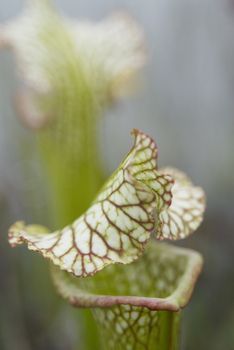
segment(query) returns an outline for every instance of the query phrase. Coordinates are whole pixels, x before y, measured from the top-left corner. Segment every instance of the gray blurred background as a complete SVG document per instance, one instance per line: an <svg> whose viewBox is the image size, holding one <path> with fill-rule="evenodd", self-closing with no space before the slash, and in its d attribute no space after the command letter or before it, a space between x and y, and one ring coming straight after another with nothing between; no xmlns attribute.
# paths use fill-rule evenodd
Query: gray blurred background
<svg viewBox="0 0 234 350"><path fill-rule="evenodd" d="M129 133L134 126L150 133L157 141L160 152L160 164L176 166L189 174L196 184L203 186L207 194L208 208L204 224L194 236L180 243L198 250L204 255L205 261L204 271L197 286L192 301L184 313L183 332L183 349L191 349L234 350L234 208L233 204L234 182L234 0L125 0L74 1L57 0L56 4L61 11L72 17L99 20L118 9L126 10L140 23L145 32L149 56L149 61L141 76L142 86L133 97L122 102L106 114L100 129L101 151L108 174L114 169L131 144ZM79 336L74 326L74 313L67 305L57 308L57 298L55 292L47 292L52 288L45 261L35 256L25 260L26 253L22 249L11 251L7 243L7 227L18 218L35 222L35 213L39 213L36 218L46 222L46 217L40 218L43 207L43 194L36 190L41 187L38 162L35 158L33 134L23 128L16 117L12 101L17 84L14 60L9 52L0 52L0 246L0 349L7 350L70 350L73 342L79 342ZM1 0L0 5L0 20L5 21L18 13L24 4L21 0ZM37 274L45 274L45 283L38 289ZM27 278L35 267L35 281Z"/></svg>

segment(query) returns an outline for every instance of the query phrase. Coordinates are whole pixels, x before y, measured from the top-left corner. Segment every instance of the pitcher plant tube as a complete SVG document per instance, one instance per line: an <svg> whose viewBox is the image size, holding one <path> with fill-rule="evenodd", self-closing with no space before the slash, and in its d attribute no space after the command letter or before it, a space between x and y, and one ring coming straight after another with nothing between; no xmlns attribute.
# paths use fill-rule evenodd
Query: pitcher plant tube
<svg viewBox="0 0 234 350"><path fill-rule="evenodd" d="M26 225L22 222L18 222L9 229L9 242L13 247L19 244L26 243L29 249L36 251L52 261L58 267L53 269L54 280L58 290L71 304L80 307L89 307L94 309L94 314L100 324L108 345L104 345L108 349L154 349L156 338L162 349L176 349L178 338L179 313L175 314L188 302L202 265L202 258L198 253L185 249L172 247L155 241L151 236L159 240L169 239L175 240L187 237L197 229L202 220L205 207L205 196L201 187L195 187L185 174L173 168L158 169L157 146L153 139L141 131L133 129L135 141L131 150L118 168L107 181L91 204L90 208L70 225L51 233L41 227Z"/></svg>

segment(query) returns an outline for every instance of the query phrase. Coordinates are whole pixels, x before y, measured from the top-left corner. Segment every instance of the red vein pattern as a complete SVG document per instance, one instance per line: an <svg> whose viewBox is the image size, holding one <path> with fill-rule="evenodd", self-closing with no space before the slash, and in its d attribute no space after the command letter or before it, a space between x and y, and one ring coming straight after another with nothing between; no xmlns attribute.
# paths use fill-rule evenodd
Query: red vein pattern
<svg viewBox="0 0 234 350"><path fill-rule="evenodd" d="M157 239L167 239L176 240L185 238L196 230L202 222L205 209L205 194L201 187L195 187L187 176L182 172L174 168L166 168L160 170L160 174L169 174L174 178L175 182L174 186L172 188L172 202L170 207L160 212L158 220L157 235Z"/></svg>
<svg viewBox="0 0 234 350"><path fill-rule="evenodd" d="M132 130L135 138L134 146L117 170L109 179L100 192L89 209L79 218L70 225L58 231L51 233L30 232L23 222L18 222L9 229L9 241L12 247L26 242L29 249L40 252L45 257L51 260L62 269L82 277L94 274L106 266L113 263L130 263L139 257L155 228L155 217L162 210L166 210L171 202L171 189L173 185L173 181L170 175L166 175L157 172L157 148L155 143L149 136L138 130Z"/></svg>
<svg viewBox="0 0 234 350"><path fill-rule="evenodd" d="M150 310L146 308L127 305L119 305L114 307L106 309L107 308L100 308L94 309L94 316L97 321L103 336L103 349L134 350L144 350L151 349L150 344L158 344L160 337L160 324L161 313L159 312Z"/></svg>

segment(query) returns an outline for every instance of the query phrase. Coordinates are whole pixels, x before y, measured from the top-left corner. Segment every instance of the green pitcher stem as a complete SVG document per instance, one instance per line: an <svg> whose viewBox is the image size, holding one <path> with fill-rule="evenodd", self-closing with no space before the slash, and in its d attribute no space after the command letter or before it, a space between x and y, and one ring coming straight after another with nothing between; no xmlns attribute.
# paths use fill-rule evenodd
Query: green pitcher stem
<svg viewBox="0 0 234 350"><path fill-rule="evenodd" d="M127 305L123 305L105 309L94 309L94 316L99 326L100 338L102 342L102 349L109 350L162 350L178 350L179 340L180 312L160 311L154 311L146 308Z"/></svg>
<svg viewBox="0 0 234 350"><path fill-rule="evenodd" d="M39 146L45 166L51 194L51 203L53 218L54 216L53 224L59 227L67 224L79 216L86 210L101 184L103 180L103 174L98 151L97 128L97 120L99 116L99 112L93 98L91 89L82 78L82 73L78 74L77 69L72 69L72 65L69 71L65 77L73 83L72 91L66 91L62 88L54 98L54 101L49 100L50 106L54 103L60 102L56 107L56 112L55 119L51 126L47 128L39 134ZM72 77L67 77L68 73Z"/></svg>
<svg viewBox="0 0 234 350"><path fill-rule="evenodd" d="M87 146L82 157L77 156L77 163L72 164L71 160L61 156L59 158L59 149L57 149L55 153L54 150L46 147L44 143L42 143L42 152L46 153L44 158L45 162L45 166L47 173L47 178L48 186L51 192L50 205L50 209L53 217L52 224L57 228L66 225L84 212L101 183L102 179L102 174L101 169L97 160L97 155L95 152L91 155ZM86 157L94 159L88 164ZM92 143L96 144L94 135ZM80 143L86 143L81 141L80 141ZM96 145L94 148L96 152Z"/></svg>

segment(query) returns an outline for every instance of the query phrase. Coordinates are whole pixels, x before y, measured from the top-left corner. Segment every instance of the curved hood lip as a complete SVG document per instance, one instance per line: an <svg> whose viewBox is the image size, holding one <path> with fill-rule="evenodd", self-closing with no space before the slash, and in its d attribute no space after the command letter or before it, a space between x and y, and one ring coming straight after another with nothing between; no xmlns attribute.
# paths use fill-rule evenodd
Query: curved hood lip
<svg viewBox="0 0 234 350"><path fill-rule="evenodd" d="M183 256L188 258L186 261L186 267L180 278L178 285L170 295L164 298L142 296L120 295L105 295L86 292L84 289L80 289L77 284L67 283L63 276L64 272L58 269L53 267L53 271L52 275L55 286L59 294L69 302L72 306L80 308L106 308L118 305L130 305L134 306L145 307L151 310L166 311L179 311L188 304L193 292L194 288L203 266L203 259L200 253L190 249L177 247L167 244L163 244L159 243L168 248L171 253L175 254L175 256ZM156 242L152 244L158 244Z"/></svg>

